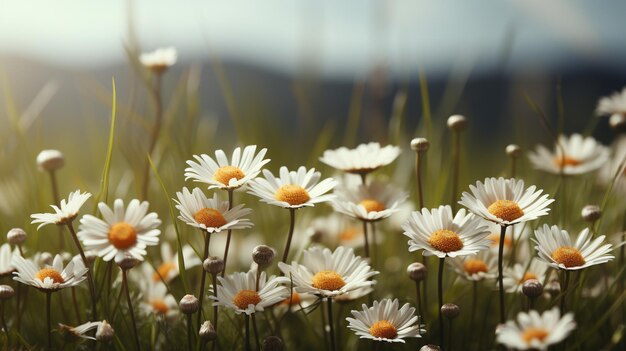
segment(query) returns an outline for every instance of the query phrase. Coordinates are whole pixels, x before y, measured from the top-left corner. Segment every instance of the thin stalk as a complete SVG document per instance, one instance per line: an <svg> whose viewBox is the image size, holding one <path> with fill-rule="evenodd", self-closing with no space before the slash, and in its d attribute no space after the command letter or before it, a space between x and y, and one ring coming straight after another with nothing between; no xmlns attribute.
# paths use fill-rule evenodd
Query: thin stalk
<svg viewBox="0 0 626 351"><path fill-rule="evenodd" d="M130 317L131 315L131 320L133 328L133 332L136 350L140 350L140 345L138 333L132 302L129 291L127 276L127 270L123 269L122 268L123 287L126 296Z"/></svg>
<svg viewBox="0 0 626 351"><path fill-rule="evenodd" d="M373 266L376 264L377 260L376 261L377 255L377 234L375 222L371 222L370 224L372 236L372 261L371 265Z"/></svg>
<svg viewBox="0 0 626 351"><path fill-rule="evenodd" d="M364 243L365 257L368 258L370 257L369 247L368 232L367 226L368 222L364 220L361 222L363 223L363 227Z"/></svg>
<svg viewBox="0 0 626 351"><path fill-rule="evenodd" d="M81 320L80 315L79 308L76 296L76 291L75 286L72 286L71 289L72 303L73 303L76 316L77 320L77 324L81 325Z"/></svg>
<svg viewBox="0 0 626 351"><path fill-rule="evenodd" d="M562 316L565 312L566 304L566 298L568 291L569 282L570 278L569 270L565 270L565 280L563 288L563 290L560 301L560 311Z"/></svg>
<svg viewBox="0 0 626 351"><path fill-rule="evenodd" d="M443 287L442 289L443 280L444 262L445 258L439 258L438 282L438 308L439 330L439 345L443 350L444 336L444 323L441 308L443 305Z"/></svg>
<svg viewBox="0 0 626 351"><path fill-rule="evenodd" d="M92 272L92 268L88 263L85 254L75 231L73 227L72 222L68 222L67 226L70 232L74 242L78 250L85 267L88 269L87 274L87 278L91 297L92 303L92 308L93 320L97 321L98 319L95 288L93 278Z"/></svg>
<svg viewBox="0 0 626 351"><path fill-rule="evenodd" d="M449 323L448 338L448 351L452 351L452 335L453 331L452 326L453 328L453 319L449 319Z"/></svg>
<svg viewBox="0 0 626 351"><path fill-rule="evenodd" d="M4 313L5 309L5 300L2 300L1 304L0 305L0 316L3 328L6 336L7 342L6 346L10 346L10 336L7 325L5 319Z"/></svg>
<svg viewBox="0 0 626 351"><path fill-rule="evenodd" d="M421 285L422 285L423 293L423 304L424 306L428 306L428 274L427 276L423 281ZM428 260L427 256L422 256L422 263L427 269L428 265Z"/></svg>
<svg viewBox="0 0 626 351"><path fill-rule="evenodd" d="M224 254L223 256L224 260L224 269L221 274L222 277L226 276L225 275L228 256L229 249L231 240L232 230L229 229L227 233L227 239ZM228 189L228 197L229 205L228 210L232 209L233 205L233 189Z"/></svg>
<svg viewBox="0 0 626 351"><path fill-rule="evenodd" d="M331 347L330 351L335 351L336 349L334 334L334 325L332 315L333 317L332 310L332 298L328 298L327 300L328 314L328 320L330 329L329 330L330 343Z"/></svg>
<svg viewBox="0 0 626 351"><path fill-rule="evenodd" d="M199 312L197 318L197 322L198 328L201 324L201 319L203 315L204 310L203 309L203 302L205 293L206 274L207 272L202 268L201 275L201 282L199 294ZM204 238L205 238L204 253L202 263L208 258L209 254L209 250L211 234L203 230Z"/></svg>
<svg viewBox="0 0 626 351"><path fill-rule="evenodd" d="M192 314L187 314L187 334L188 344L188 348L190 351L193 350L192 345Z"/></svg>
<svg viewBox="0 0 626 351"><path fill-rule="evenodd" d="M261 271L258 267L256 271L255 286L255 291L259 292L259 284Z"/></svg>
<svg viewBox="0 0 626 351"><path fill-rule="evenodd" d="M245 350L247 351L251 351L250 338L250 317L248 314L244 314L245 322Z"/></svg>
<svg viewBox="0 0 626 351"><path fill-rule="evenodd" d="M22 315L21 306L21 297L22 293L21 288L21 284L17 284L16 295L16 329L18 334L20 333L21 321L21 313Z"/></svg>
<svg viewBox="0 0 626 351"><path fill-rule="evenodd" d="M505 313L504 298L503 275L503 253L505 237L506 230L507 226L505 225L501 225L501 229L499 245L498 258L498 272L499 294L500 318L500 323L504 323L506 322L505 318L506 314Z"/></svg>
<svg viewBox="0 0 626 351"><path fill-rule="evenodd" d="M287 263L288 256L295 225L295 209L291 208L290 209L290 226L287 240L285 249L283 255L282 261L283 263Z"/></svg>
<svg viewBox="0 0 626 351"><path fill-rule="evenodd" d="M151 91L155 101L155 121L150 138L147 154L150 157L152 157L162 125L163 115L163 108L161 92L161 74L155 74L155 84ZM150 162L146 161L144 168L142 186L142 199L147 200L149 186Z"/></svg>
<svg viewBox="0 0 626 351"><path fill-rule="evenodd" d="M51 326L51 313L50 309L51 305L51 292L46 292L46 310L47 330L47 340L48 350L52 349L52 345Z"/></svg>
<svg viewBox="0 0 626 351"><path fill-rule="evenodd" d="M516 157L511 156L510 159L510 178L515 178L516 174Z"/></svg>
<svg viewBox="0 0 626 351"><path fill-rule="evenodd" d="M421 168L421 152L417 151L416 154L415 173L416 171L416 181L417 193L419 202L420 209L425 207L424 206L423 191L422 185Z"/></svg>
<svg viewBox="0 0 626 351"><path fill-rule="evenodd" d="M58 182L57 180L55 171L54 170L48 172L50 177L50 181L52 190L53 200L55 204L55 205L59 206L60 202L60 197L58 187ZM65 242L62 230L59 226L59 231L60 243L59 241L61 251L65 250ZM20 252L22 255L23 258L24 256L21 251L21 246L20 248Z"/></svg>
<svg viewBox="0 0 626 351"><path fill-rule="evenodd" d="M218 328L218 306L214 304L213 309L213 321L214 327L217 332ZM213 273L212 274L212 284L214 296L217 301L217 274Z"/></svg>
<svg viewBox="0 0 626 351"><path fill-rule="evenodd" d="M424 315L423 315L421 299L420 286L420 282L416 281L415 283L416 289L416 300L418 308L418 314L422 319L423 320L424 319Z"/></svg>
<svg viewBox="0 0 626 351"><path fill-rule="evenodd" d="M453 211L456 211L457 205L457 196L459 179L460 167L460 143L461 131L453 131L454 136L453 147L453 174L452 185L451 202Z"/></svg>
<svg viewBox="0 0 626 351"><path fill-rule="evenodd" d="M256 346L256 350L259 351L261 350L259 338L259 334L256 321L256 313L253 313L252 316L252 321L253 329L255 337Z"/></svg>
<svg viewBox="0 0 626 351"><path fill-rule="evenodd" d="M470 325L474 326L475 324L476 313L478 301L477 302L478 292L478 283L477 281L473 281L472 286L472 302L470 318Z"/></svg>

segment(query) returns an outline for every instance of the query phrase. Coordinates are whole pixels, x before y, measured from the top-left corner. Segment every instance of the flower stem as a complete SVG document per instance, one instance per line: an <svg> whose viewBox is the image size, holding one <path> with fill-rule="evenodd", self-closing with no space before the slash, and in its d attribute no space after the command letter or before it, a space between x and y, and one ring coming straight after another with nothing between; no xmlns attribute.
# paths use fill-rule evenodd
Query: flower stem
<svg viewBox="0 0 626 351"><path fill-rule="evenodd" d="M192 345L192 314L187 314L187 330L188 348L189 350L193 350ZM201 314L200 310L198 313Z"/></svg>
<svg viewBox="0 0 626 351"><path fill-rule="evenodd" d="M438 308L439 330L439 345L443 350L444 336L444 323L441 308L443 305L443 287L442 289L443 279L444 263L445 257L439 259L438 282Z"/></svg>
<svg viewBox="0 0 626 351"><path fill-rule="evenodd" d="M478 287L478 283L477 281L473 281L472 292L472 302L470 318L470 325L474 326L475 319L476 315L477 306L478 302L477 303Z"/></svg>
<svg viewBox="0 0 626 351"><path fill-rule="evenodd" d="M450 319L449 322L448 340L448 351L452 351L452 335L453 319Z"/></svg>
<svg viewBox="0 0 626 351"><path fill-rule="evenodd" d="M214 327L217 333L218 327L218 306L214 304L213 309L213 321ZM216 300L217 300L217 274L213 273L212 274L212 281L213 293Z"/></svg>
<svg viewBox="0 0 626 351"><path fill-rule="evenodd" d="M197 318L197 322L198 328L200 325L204 310L203 309L203 303L205 292L206 274L207 272L202 268L201 277L201 282L199 294L199 312ZM209 250L211 234L205 231L203 231L205 241L203 257L202 263L208 258L209 254Z"/></svg>
<svg viewBox="0 0 626 351"><path fill-rule="evenodd" d="M560 311L562 316L565 312L566 304L566 298L568 291L569 282L570 278L570 274L569 270L565 270L565 280L563 288L563 290L560 301Z"/></svg>
<svg viewBox="0 0 626 351"><path fill-rule="evenodd" d="M415 165L416 179L417 193L419 202L418 202L420 209L425 207L424 206L424 202L423 193L421 171L421 152L417 152L416 155L416 161Z"/></svg>
<svg viewBox="0 0 626 351"><path fill-rule="evenodd" d="M122 268L123 287L126 296L130 317L131 315L131 320L133 328L133 332L136 350L140 350L140 345L137 327L131 299L129 291L127 275L127 270L123 269Z"/></svg>
<svg viewBox="0 0 626 351"><path fill-rule="evenodd" d="M459 178L460 168L460 142L461 132L456 130L452 133L454 134L453 149L453 170L452 189L451 198L452 210L456 212L457 204L457 198Z"/></svg>
<svg viewBox="0 0 626 351"><path fill-rule="evenodd" d="M334 326L332 315L333 317L332 310L332 298L328 298L327 301L328 312L329 332L331 351L335 351L336 349L334 334Z"/></svg>
<svg viewBox="0 0 626 351"><path fill-rule="evenodd" d="M162 125L163 113L163 107L161 93L161 75L156 73L154 86L151 90L155 101L155 121L150 138L147 154L150 157L152 157ZM147 200L148 196L150 168L150 163L147 159L146 161L143 174L142 191L142 200Z"/></svg>
<svg viewBox="0 0 626 351"><path fill-rule="evenodd" d="M226 276L225 275L228 256L229 248L231 240L232 230L229 229L227 233L227 239L224 253L223 257L224 261L224 268L221 274L222 277ZM228 210L232 209L233 205L233 189L228 189L228 199L229 203Z"/></svg>
<svg viewBox="0 0 626 351"><path fill-rule="evenodd" d="M50 309L51 303L51 292L46 292L46 309L47 329L47 340L48 350L52 349L51 325L51 313Z"/></svg>
<svg viewBox="0 0 626 351"><path fill-rule="evenodd" d="M364 244L365 256L367 258L371 257L370 256L369 247L368 232L367 225L367 221L362 221L363 225Z"/></svg>
<svg viewBox="0 0 626 351"><path fill-rule="evenodd" d="M256 313L255 313L253 314L252 315L252 321L253 329L255 337L256 346L256 350L259 351L261 350L259 338L259 334L256 321Z"/></svg>
<svg viewBox="0 0 626 351"><path fill-rule="evenodd" d="M503 253L505 237L506 230L507 226L505 225L501 225L501 230L499 243L498 260L498 272L499 294L500 318L500 323L505 323L505 318L506 314L505 313L504 298L503 275Z"/></svg>
<svg viewBox="0 0 626 351"><path fill-rule="evenodd" d="M57 180L55 171L49 171L50 181L52 190L53 200L55 205L59 206L60 202L60 199L58 187L58 182ZM60 239L59 243L61 251L65 250L65 242L63 234L61 227L59 227L59 235ZM23 258L24 255L21 251L21 246L20 248L20 252Z"/></svg>
<svg viewBox="0 0 626 351"><path fill-rule="evenodd" d="M245 322L245 349L246 351L250 351L251 350L250 341L250 317L248 314L244 314Z"/></svg>
<svg viewBox="0 0 626 351"><path fill-rule="evenodd" d="M422 308L420 288L420 282L416 281L415 283L416 289L416 300L418 308L418 314L423 321L424 319L424 317Z"/></svg>
<svg viewBox="0 0 626 351"><path fill-rule="evenodd" d="M282 262L285 263L287 262L290 247L293 234L295 225L295 209L291 208L290 209L290 226L287 240L285 249L283 255Z"/></svg>
<svg viewBox="0 0 626 351"><path fill-rule="evenodd" d="M5 309L5 300L2 300L1 304L0 305L0 316L2 324L7 340L7 346L10 346L10 336L7 325L5 319L4 313Z"/></svg>
<svg viewBox="0 0 626 351"><path fill-rule="evenodd" d="M85 267L87 268L87 278L91 297L92 303L92 308L93 320L96 321L98 320L97 308L96 299L95 289L92 272L92 269L88 263L85 254L75 231L71 222L66 224L70 232L74 242L78 250Z"/></svg>

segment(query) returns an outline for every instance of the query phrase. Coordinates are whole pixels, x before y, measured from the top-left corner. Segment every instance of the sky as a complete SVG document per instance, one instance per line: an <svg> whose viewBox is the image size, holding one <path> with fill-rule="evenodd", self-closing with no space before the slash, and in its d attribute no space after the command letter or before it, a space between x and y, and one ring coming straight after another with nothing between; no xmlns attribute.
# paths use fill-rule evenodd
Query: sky
<svg viewBox="0 0 626 351"><path fill-rule="evenodd" d="M92 68L120 64L126 60L124 46L136 41L142 50L149 51L161 46L176 46L181 62L190 63L205 60L211 55L252 64L287 73L308 71L331 76L355 76L367 74L374 66L384 63L392 73L401 74L421 69L444 70L456 65L470 64L479 68L488 68L498 64L504 55L509 55L508 65L517 68L546 67L580 61L619 69L626 58L625 20L626 1L603 1L601 7L597 2L557 0L549 1L530 0L522 1L486 0L469 1L349 0L343 1L317 0L214 1L200 0L176 1L149 0L123 1L62 0L58 1L18 1L0 0L0 56L22 57L61 67Z"/></svg>

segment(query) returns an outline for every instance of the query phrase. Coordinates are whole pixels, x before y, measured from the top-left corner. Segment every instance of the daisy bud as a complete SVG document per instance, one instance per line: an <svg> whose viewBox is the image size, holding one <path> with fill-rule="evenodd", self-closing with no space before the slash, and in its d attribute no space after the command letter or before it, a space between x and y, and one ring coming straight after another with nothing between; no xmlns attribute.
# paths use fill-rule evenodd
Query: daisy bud
<svg viewBox="0 0 626 351"><path fill-rule="evenodd" d="M114 335L114 330L110 324L105 320L103 320L101 324L98 327L95 336L96 340L100 342L105 342L113 339Z"/></svg>
<svg viewBox="0 0 626 351"><path fill-rule="evenodd" d="M448 118L447 123L448 128L454 131L458 132L466 129L467 127L467 120L464 116L460 115L453 115Z"/></svg>
<svg viewBox="0 0 626 351"><path fill-rule="evenodd" d="M412 138L410 145L412 150L416 151L417 152L424 152L428 150L430 145L429 141L425 138L414 138L413 140Z"/></svg>
<svg viewBox="0 0 626 351"><path fill-rule="evenodd" d="M258 264L261 269L270 265L275 257L275 250L269 246L263 245L259 245L254 248L252 254L253 261Z"/></svg>
<svg viewBox="0 0 626 351"><path fill-rule="evenodd" d="M458 305L450 303L445 303L441 308L442 315L449 319L453 319L457 317L460 313L460 308Z"/></svg>
<svg viewBox="0 0 626 351"><path fill-rule="evenodd" d="M524 295L532 299L534 299L540 296L543 292L543 285L536 279L527 279L522 285L522 291Z"/></svg>
<svg viewBox="0 0 626 351"><path fill-rule="evenodd" d="M27 234L23 229L19 228L14 228L10 230L9 230L7 234L7 239L10 244L15 245L19 245L23 243L26 240Z"/></svg>
<svg viewBox="0 0 626 351"><path fill-rule="evenodd" d="M422 346L419 351L441 351L441 349L439 346L431 344L427 344L427 345Z"/></svg>
<svg viewBox="0 0 626 351"><path fill-rule="evenodd" d="M284 348L284 344L283 342L279 337L275 336L267 336L263 341L263 350L268 351L282 351Z"/></svg>
<svg viewBox="0 0 626 351"><path fill-rule="evenodd" d="M521 149L518 145L514 144L510 144L506 146L505 151L508 156L512 158L517 158L522 155Z"/></svg>
<svg viewBox="0 0 626 351"><path fill-rule="evenodd" d="M198 311L199 309L199 300L193 295L187 294L181 299L179 303L179 307L180 311L186 314L192 314Z"/></svg>
<svg viewBox="0 0 626 351"><path fill-rule="evenodd" d="M11 298L15 295L15 291L14 290L11 286L7 285L0 285L0 300L6 300Z"/></svg>
<svg viewBox="0 0 626 351"><path fill-rule="evenodd" d="M609 124L613 129L617 131L621 131L626 130L626 115L622 114L614 114L609 117Z"/></svg>
<svg viewBox="0 0 626 351"><path fill-rule="evenodd" d="M218 257L212 256L206 259L203 263L203 267L206 272L213 274L217 274L223 271L225 265L224 260Z"/></svg>
<svg viewBox="0 0 626 351"><path fill-rule="evenodd" d="M407 268L407 273L410 278L411 279L417 282L419 282L427 278L427 270L426 266L421 263L417 262L414 263L411 263Z"/></svg>
<svg viewBox="0 0 626 351"><path fill-rule="evenodd" d="M116 258L115 260L119 267L124 270L128 270L131 269L137 265L140 261L131 255L127 253L119 260Z"/></svg>
<svg viewBox="0 0 626 351"><path fill-rule="evenodd" d="M60 151L56 150L43 150L37 156L36 160L38 167L41 171L49 171L47 172L58 170L64 166L64 156Z"/></svg>
<svg viewBox="0 0 626 351"><path fill-rule="evenodd" d="M581 214L582 219L588 222L594 222L598 220L601 216L601 210L599 206L595 205L587 205L582 209Z"/></svg>
<svg viewBox="0 0 626 351"><path fill-rule="evenodd" d="M205 321L201 326L199 331L199 335L202 340L207 341L211 341L216 339L217 338L217 334L215 329L213 325L210 321Z"/></svg>

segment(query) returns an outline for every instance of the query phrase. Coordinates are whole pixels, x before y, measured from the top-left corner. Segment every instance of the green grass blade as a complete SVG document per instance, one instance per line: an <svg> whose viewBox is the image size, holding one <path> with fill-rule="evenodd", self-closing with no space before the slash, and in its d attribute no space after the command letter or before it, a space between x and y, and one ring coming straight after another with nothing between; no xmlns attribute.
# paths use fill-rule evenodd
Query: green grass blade
<svg viewBox="0 0 626 351"><path fill-rule="evenodd" d="M94 203L94 208L93 212L95 213L98 202L102 199L106 203L108 199L108 192L110 169L112 157L113 145L115 133L116 109L116 89L115 80L116 79L112 78L112 102L111 121L107 153L103 173L101 180L101 184L99 193L96 197Z"/></svg>

